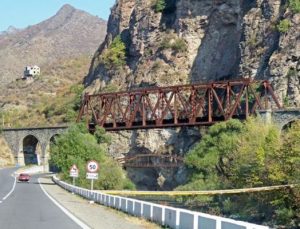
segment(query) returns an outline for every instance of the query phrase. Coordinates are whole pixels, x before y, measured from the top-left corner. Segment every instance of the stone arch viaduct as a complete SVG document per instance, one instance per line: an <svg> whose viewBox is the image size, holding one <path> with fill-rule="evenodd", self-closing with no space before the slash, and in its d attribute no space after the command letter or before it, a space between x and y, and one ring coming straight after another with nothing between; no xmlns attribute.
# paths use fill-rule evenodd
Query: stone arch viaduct
<svg viewBox="0 0 300 229"><path fill-rule="evenodd" d="M259 111L259 113L263 120L270 123L271 122L275 123L280 129L282 129L286 126L287 126L291 123L297 120L300 120L300 108L284 108L286 109L274 110L269 110Z"/></svg>
<svg viewBox="0 0 300 229"><path fill-rule="evenodd" d="M48 161L50 157L50 145L52 137L62 133L67 130L67 126L62 126L58 127L37 127L19 128L3 129L2 134L10 148L14 156L15 163L19 165L25 165L24 156L24 145L25 139L29 136L35 138L38 143L39 147L34 149L38 152L35 152L38 157L36 164L43 165L45 170L48 170ZM286 109L271 111L272 110L259 111L260 116L267 122L273 122L277 124L280 129L282 129L290 123L300 118L300 111L299 107L294 109Z"/></svg>
<svg viewBox="0 0 300 229"><path fill-rule="evenodd" d="M46 170L48 165L50 145L51 141L53 137L62 133L67 130L67 126L62 126L58 127L39 127L17 128L2 129L2 135L5 139L13 154L16 165L25 165L24 157L24 153L23 151L25 146L24 145L25 139L30 137L34 139L38 145L38 148L34 147L34 152L37 156L37 164L45 166Z"/></svg>

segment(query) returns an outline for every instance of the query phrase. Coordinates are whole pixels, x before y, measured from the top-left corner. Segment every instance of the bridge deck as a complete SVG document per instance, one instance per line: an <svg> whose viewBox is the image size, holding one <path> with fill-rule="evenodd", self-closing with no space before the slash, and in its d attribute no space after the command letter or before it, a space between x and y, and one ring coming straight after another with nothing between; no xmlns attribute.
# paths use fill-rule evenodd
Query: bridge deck
<svg viewBox="0 0 300 229"><path fill-rule="evenodd" d="M154 88L149 89L145 88L127 92L107 93L91 95L86 94L78 116L79 122L85 115L92 130L97 125L103 127L107 130L117 130L136 129L159 128L188 126L205 125L209 125L232 118L244 119L260 110L264 110L272 108L280 109L281 107L268 81L252 81L248 79L218 82L206 84L199 84Z"/></svg>

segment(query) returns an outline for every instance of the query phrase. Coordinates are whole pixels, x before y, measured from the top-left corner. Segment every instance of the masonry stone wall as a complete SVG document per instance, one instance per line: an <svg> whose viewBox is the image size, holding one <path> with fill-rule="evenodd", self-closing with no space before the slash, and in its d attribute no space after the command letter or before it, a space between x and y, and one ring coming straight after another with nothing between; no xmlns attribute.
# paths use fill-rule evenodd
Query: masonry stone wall
<svg viewBox="0 0 300 229"><path fill-rule="evenodd" d="M53 136L58 135L66 131L66 127L45 127L43 128L29 128L7 129L3 129L2 134L14 155L15 161L18 165L24 165L23 142L24 138L31 135L35 137L38 141L39 146L41 151L39 154L40 158L39 163L45 166L48 166L49 154L50 141Z"/></svg>
<svg viewBox="0 0 300 229"><path fill-rule="evenodd" d="M288 124L300 119L300 109L298 108L293 108L289 109L286 109L273 111L271 110L261 111L259 112L262 118L268 122L272 122L278 125L279 128L282 129Z"/></svg>

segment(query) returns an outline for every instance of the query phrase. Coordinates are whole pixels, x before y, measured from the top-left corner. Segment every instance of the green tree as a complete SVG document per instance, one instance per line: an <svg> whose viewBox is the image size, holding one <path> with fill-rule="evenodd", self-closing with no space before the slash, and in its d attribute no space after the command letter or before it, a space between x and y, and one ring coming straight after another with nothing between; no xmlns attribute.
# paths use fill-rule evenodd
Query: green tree
<svg viewBox="0 0 300 229"><path fill-rule="evenodd" d="M277 155L280 151L281 142L279 129L275 126L270 124L265 124L261 119L248 119L244 124L245 127L243 132L240 136L240 144L234 156L234 162L232 168L232 172L231 183L237 187L255 187L265 185L269 185L280 182L282 178L276 167L276 161L274 161L274 155Z"/></svg>
<svg viewBox="0 0 300 229"><path fill-rule="evenodd" d="M106 68L109 69L118 68L124 65L125 65L126 49L126 47L123 41L122 40L120 34L113 39L113 40L110 46L106 49L102 55L102 60Z"/></svg>
<svg viewBox="0 0 300 229"><path fill-rule="evenodd" d="M290 183L300 183L300 121L295 121L291 126L283 135L283 142L282 151L281 149L282 154L277 157L278 161L280 161L280 166L285 176L284 179Z"/></svg>
<svg viewBox="0 0 300 229"><path fill-rule="evenodd" d="M226 122L219 123L213 126L209 129L208 134L203 137L199 144L197 144L193 150L189 152L185 159L187 166L193 169L192 172L191 180L193 184L188 184L197 189L210 189L226 187L227 186L228 178L232 175L230 169L232 165L233 157L235 151L237 151L240 141L239 135L243 132L243 124L237 120L233 119ZM200 187L194 187L197 183Z"/></svg>
<svg viewBox="0 0 300 229"><path fill-rule="evenodd" d="M95 137L89 133L85 125L86 124L73 124L65 133L56 138L55 142L51 148L51 163L57 166L61 171L62 178L70 181L69 172L70 167L75 163L78 167L80 172L78 180L78 184L83 187L89 187L89 181L85 179L86 173L85 165L90 160L96 160L100 164L99 179L95 181L94 185L95 189L113 189L134 188L134 186L128 179L125 172L122 169L115 161L106 155L106 145L110 141L102 129L97 129Z"/></svg>
<svg viewBox="0 0 300 229"><path fill-rule="evenodd" d="M242 123L236 120L232 120L212 126L204 137L186 157L185 162L191 170L191 179L187 184L178 188L181 190L191 190L225 188L242 188L283 184L290 184L299 183L300 171L300 121L293 124L292 127L285 132L281 133L277 127L273 125L264 123L263 120L251 118ZM252 221L258 223L267 223L271 225L284 226L287 228L298 228L300 220L300 214L298 210L300 207L300 188L278 190L271 192L224 196L218 196L213 198L206 204L214 206L212 212L219 212L224 215L242 220ZM197 198L189 201L192 203L198 201Z"/></svg>
<svg viewBox="0 0 300 229"><path fill-rule="evenodd" d="M233 188L254 187L283 182L284 177L274 156L279 156L281 147L280 132L276 126L264 124L260 119L248 119L244 124L237 120L232 120L214 125L209 129L208 134L203 137L200 143L196 145L194 149L187 155L185 161L188 167L193 168L192 176L192 180L196 180L199 184L199 177L207 181L210 187L227 188ZM217 183L214 185L210 184L212 180ZM207 188L205 186L201 188Z"/></svg>

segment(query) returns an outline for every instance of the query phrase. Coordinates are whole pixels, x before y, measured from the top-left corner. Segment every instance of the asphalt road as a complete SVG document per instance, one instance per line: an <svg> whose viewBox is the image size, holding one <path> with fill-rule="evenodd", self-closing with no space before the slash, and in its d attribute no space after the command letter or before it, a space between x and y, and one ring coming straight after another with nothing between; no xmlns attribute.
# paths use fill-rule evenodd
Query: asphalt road
<svg viewBox="0 0 300 229"><path fill-rule="evenodd" d="M74 229L81 228L74 222L59 208L48 198L42 190L38 182L38 176L32 176L32 177L29 183L16 183L15 189L7 198L3 200L4 197L6 197L13 187L14 179L11 175L16 169L4 169L0 171L0 228L3 229Z"/></svg>
<svg viewBox="0 0 300 229"><path fill-rule="evenodd" d="M17 169L14 168L10 168L12 169L1 169L0 172L0 204L3 200L3 198L5 198L11 190L13 187L14 182L15 178L10 175Z"/></svg>

